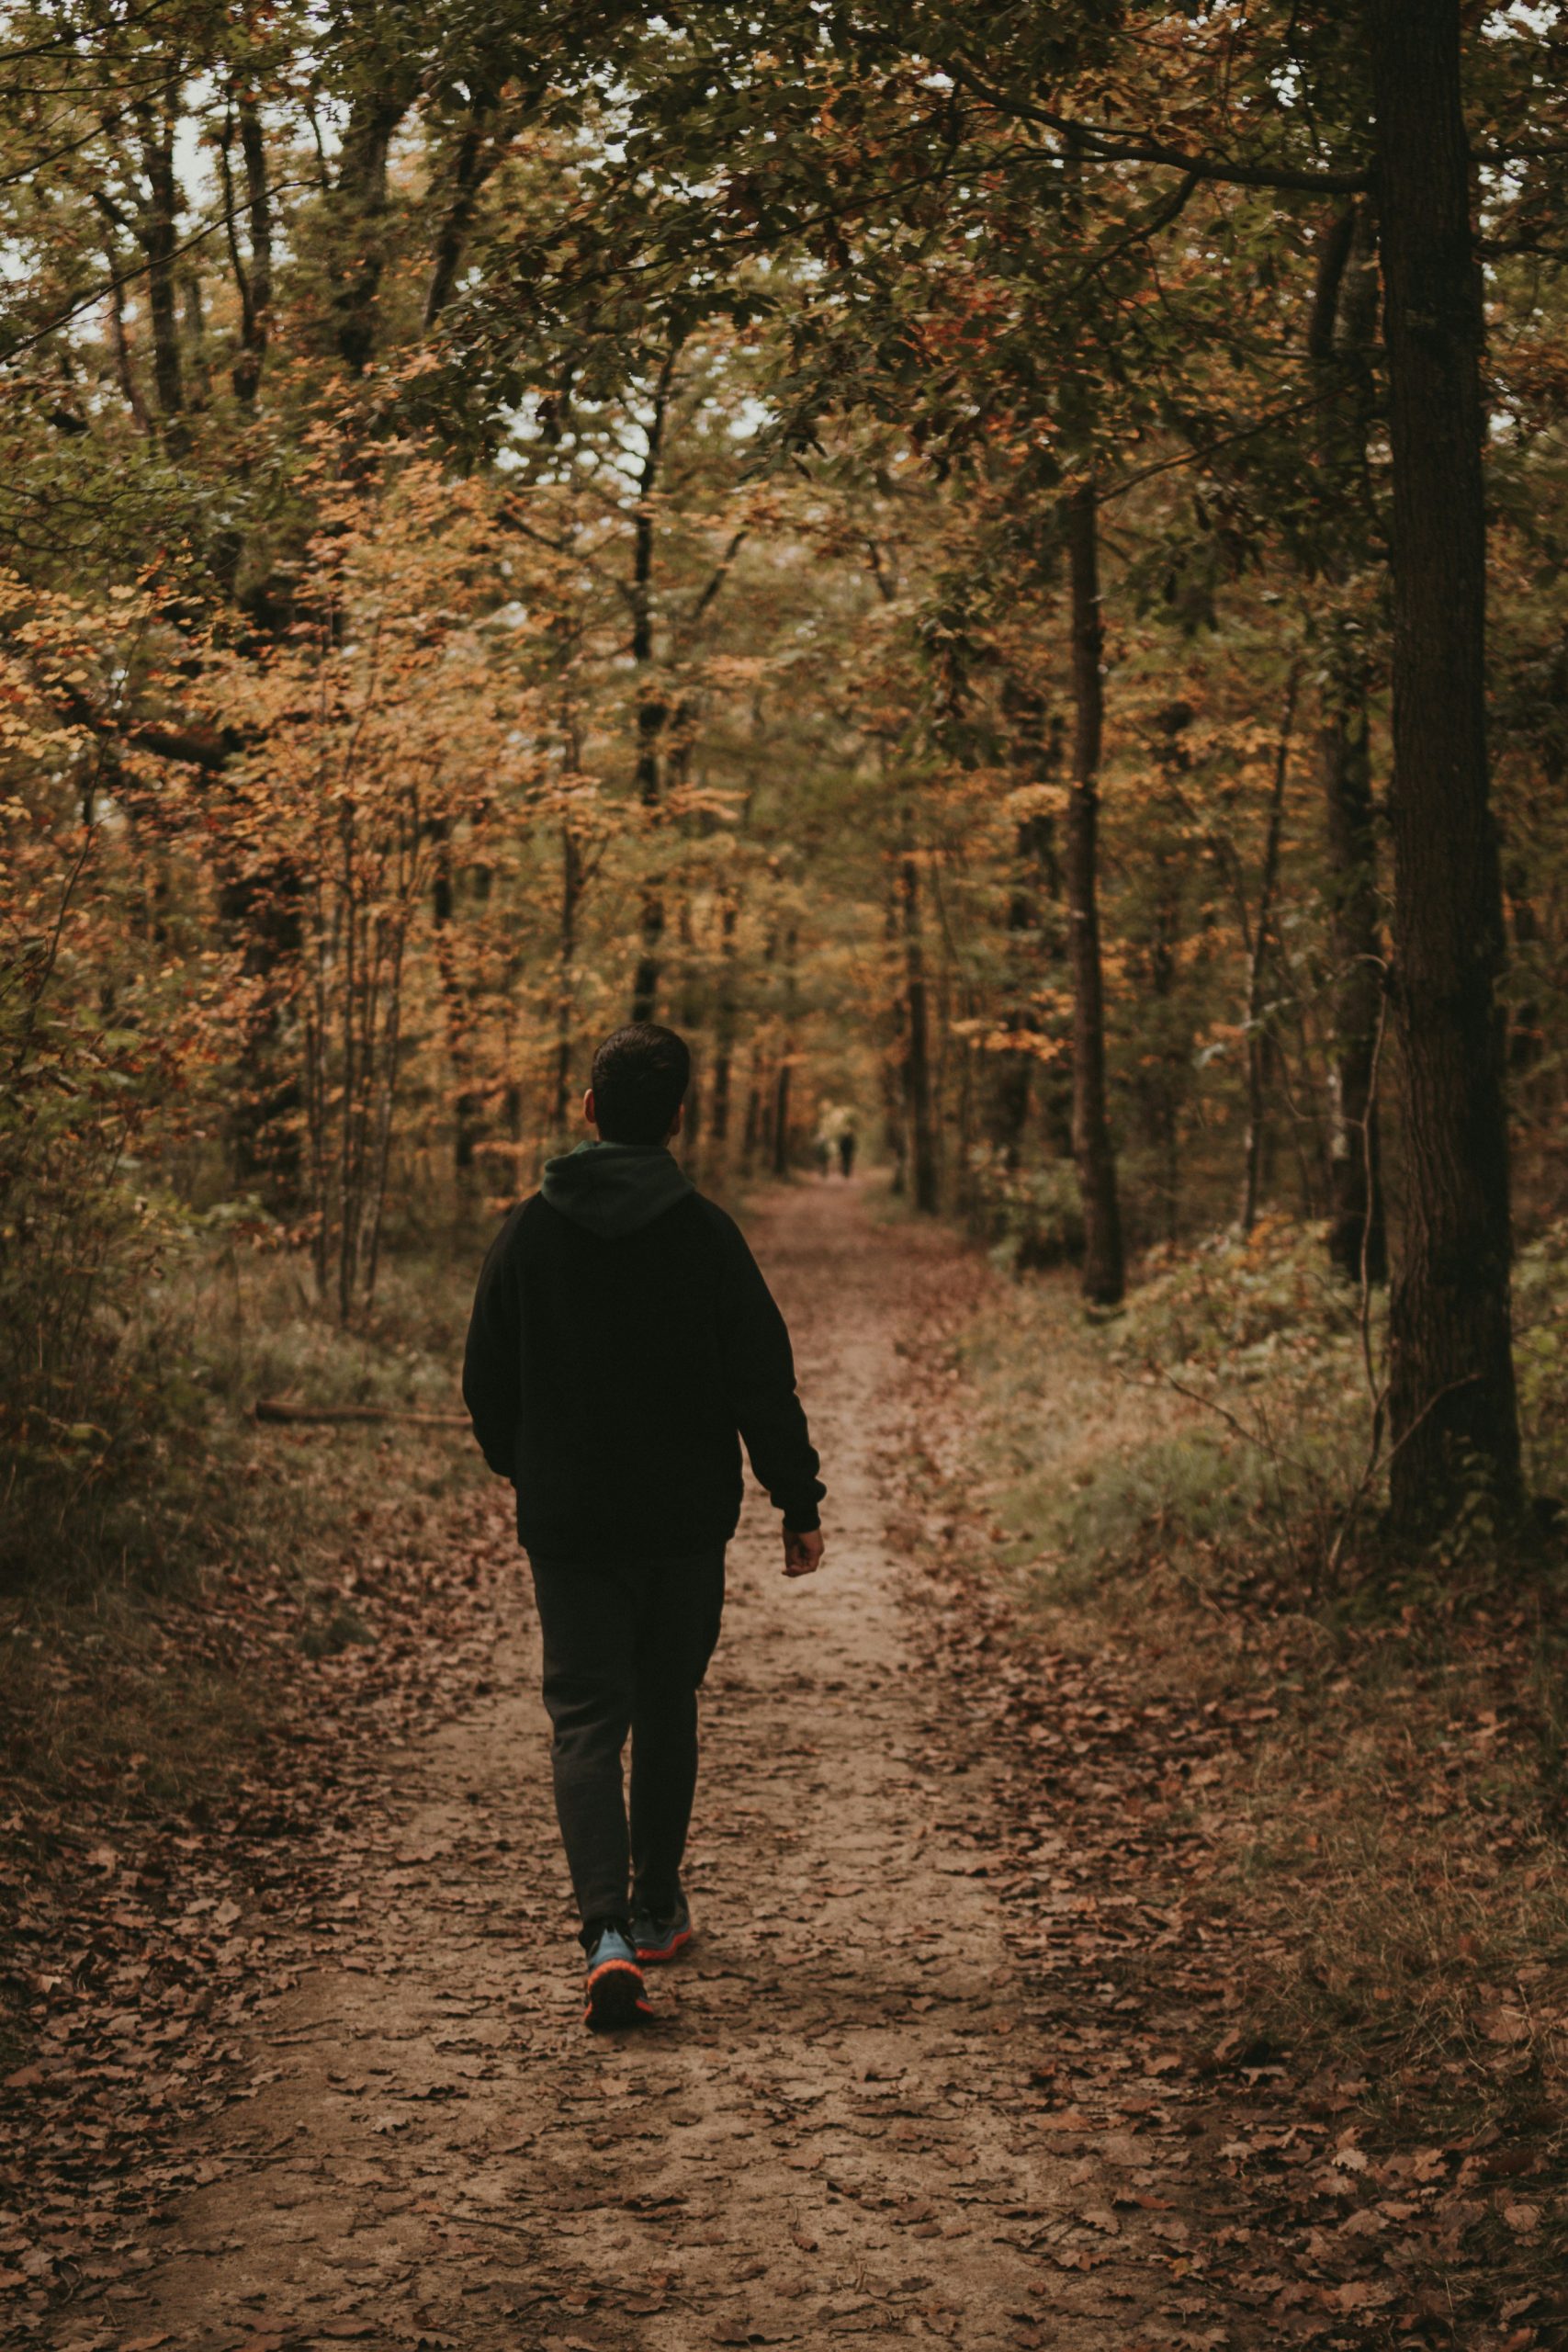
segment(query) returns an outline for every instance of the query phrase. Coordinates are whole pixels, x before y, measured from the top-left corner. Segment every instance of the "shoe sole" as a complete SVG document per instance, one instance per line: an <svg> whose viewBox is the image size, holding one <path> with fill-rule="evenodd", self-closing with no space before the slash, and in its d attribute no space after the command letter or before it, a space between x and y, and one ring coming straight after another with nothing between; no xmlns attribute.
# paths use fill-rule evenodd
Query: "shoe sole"
<svg viewBox="0 0 1568 2352"><path fill-rule="evenodd" d="M688 1927L680 1930L666 1943L657 1946L637 1946L637 1952L638 1962L647 1964L660 1964L671 1960L692 1940L693 1929Z"/></svg>
<svg viewBox="0 0 1568 2352"><path fill-rule="evenodd" d="M626 1961L609 1961L592 1973L588 1981L584 2022L593 2031L623 2030L651 2016L651 2007L643 1996L645 1988L639 1970Z"/></svg>

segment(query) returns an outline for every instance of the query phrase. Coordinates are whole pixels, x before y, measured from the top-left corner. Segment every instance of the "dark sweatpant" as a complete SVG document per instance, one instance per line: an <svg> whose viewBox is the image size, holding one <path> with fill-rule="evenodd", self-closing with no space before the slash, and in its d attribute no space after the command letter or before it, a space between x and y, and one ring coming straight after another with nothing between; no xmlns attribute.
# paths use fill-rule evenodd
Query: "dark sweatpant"
<svg viewBox="0 0 1568 2352"><path fill-rule="evenodd" d="M697 1772L697 1691L719 1634L724 1592L724 1546L681 1558L592 1565L529 1554L544 1642L543 1697L553 1725L552 1763L556 1809L583 1926L626 1917L631 1905L666 1916L675 1904ZM629 1730L632 1743L629 1828L621 1758Z"/></svg>

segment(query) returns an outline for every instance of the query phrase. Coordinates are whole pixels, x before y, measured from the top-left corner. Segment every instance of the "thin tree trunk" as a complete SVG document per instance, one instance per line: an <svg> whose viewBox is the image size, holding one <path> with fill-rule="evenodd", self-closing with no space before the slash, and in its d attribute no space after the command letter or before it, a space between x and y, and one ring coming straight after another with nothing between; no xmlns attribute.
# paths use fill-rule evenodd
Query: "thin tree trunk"
<svg viewBox="0 0 1568 2352"><path fill-rule="evenodd" d="M185 455L189 446L181 357L176 268L180 201L175 165L175 141L178 123L177 82L172 77L156 115L151 106L144 112L141 145L142 166L150 197L138 232L146 260L146 296L152 349L152 371L164 447L172 458Z"/></svg>
<svg viewBox="0 0 1568 2352"><path fill-rule="evenodd" d="M469 1009L460 976L454 929L457 902L451 858L450 820L434 821L434 854L432 885L432 927L434 956L445 1019L447 1056L457 1085L454 1100L453 1170L460 1182L473 1170L483 1122L481 1098L473 1085L473 1056Z"/></svg>
<svg viewBox="0 0 1568 2352"><path fill-rule="evenodd" d="M1036 1001L1042 956L1042 928L1044 900L1060 895L1051 817L1042 810L1021 818L1015 831L1011 877L1006 899L1005 971L1007 997L1002 1017L1003 1029L1020 1042L1000 1053L992 1102L991 1136L1010 1174L1017 1171L1028 1123L1039 1057L1035 1046L1042 1025ZM1003 712L1013 724L1013 764L1026 785L1039 785L1054 780L1059 762L1057 730L1047 728L1043 698L1009 679L1003 688Z"/></svg>
<svg viewBox="0 0 1568 2352"><path fill-rule="evenodd" d="M338 1212L336 1224L339 1322L346 1329L352 1319L352 1280L349 1252L350 1206L354 1197L353 1165L354 1107L357 1069L355 1010L358 982L357 898L355 869L353 802L345 797L338 827L342 854L340 910L342 958L339 978L343 1058L338 1127Z"/></svg>
<svg viewBox="0 0 1568 2352"><path fill-rule="evenodd" d="M119 276L121 258L111 242L105 245L105 255L108 266L111 342L115 353L117 376L121 393L138 427L145 434L151 431L150 420L136 379L126 325L123 289Z"/></svg>
<svg viewBox="0 0 1568 2352"><path fill-rule="evenodd" d="M423 312L423 330L428 334L450 298L480 194L504 154L507 140L497 136L498 96L493 88L476 91L470 103L469 115L457 143L452 176L451 198L437 232Z"/></svg>
<svg viewBox="0 0 1568 2352"><path fill-rule="evenodd" d="M1387 1240L1381 1169L1381 1135L1372 1080L1382 989L1383 956L1376 880L1365 664L1357 644L1338 649L1325 692L1318 740L1325 818L1329 918L1334 957L1332 1061L1330 1070L1329 1261L1348 1280L1383 1283L1387 1276Z"/></svg>
<svg viewBox="0 0 1568 2352"><path fill-rule="evenodd" d="M734 896L728 896L721 912L719 966L715 1026L715 1048L709 1114L709 1131L715 1162L722 1170L728 1157L732 1068L736 1025L736 1004L738 904Z"/></svg>
<svg viewBox="0 0 1568 2352"><path fill-rule="evenodd" d="M1072 1131L1085 1230L1082 1289L1087 1299L1100 1306L1117 1304L1123 1295L1125 1278L1118 1184L1106 1107L1103 986L1098 906L1099 775L1103 730L1102 626L1099 581L1098 490L1091 477L1067 493L1065 514L1072 599L1072 673L1076 718L1073 765L1065 825L1064 874L1074 991Z"/></svg>
<svg viewBox="0 0 1568 2352"><path fill-rule="evenodd" d="M1482 451L1480 283L1470 215L1470 163L1461 107L1460 0L1368 0L1365 19L1372 72L1393 479L1393 584L1392 831L1394 855L1393 994L1403 1048L1405 1202L1390 1318L1391 1494L1394 1524L1405 1534L1430 1529L1483 1481L1505 1510L1520 1496L1520 1443L1512 1353L1510 1182L1499 981L1506 956L1499 854L1490 805L1485 718L1485 519Z"/></svg>
<svg viewBox="0 0 1568 2352"><path fill-rule="evenodd" d="M908 1189L908 1136L906 1069L908 1017L901 967L899 878L897 870L891 870L884 910L884 936L890 1037L881 1058L884 1145L892 1170L889 1188L892 1195L902 1196Z"/></svg>
<svg viewBox="0 0 1568 2352"><path fill-rule="evenodd" d="M1015 830L1014 875L1006 907L1008 1002L1002 1015L1006 1034L1019 1041L998 1056L992 1112L992 1137L1008 1172L1017 1172L1030 1110L1036 1057L1032 1043L1041 1024L1032 1002L1033 949L1038 932L1039 834L1049 820L1037 816L1023 820Z"/></svg>
<svg viewBox="0 0 1568 2352"><path fill-rule="evenodd" d="M1349 1281L1386 1281L1387 1262L1379 1112L1372 1082L1382 1011L1383 959L1370 759L1368 659L1361 631L1351 615L1329 613L1320 691L1317 751L1325 820L1326 899L1334 962L1328 1091L1329 1261ZM1370 356L1376 338L1378 294L1375 222L1368 201L1358 198L1325 230L1307 339L1321 393L1316 464L1345 535L1368 523L1367 448L1376 407ZM1347 566L1342 556L1330 553L1326 574L1342 592Z"/></svg>
<svg viewBox="0 0 1568 2352"><path fill-rule="evenodd" d="M1266 1121L1268 1056L1263 1014L1281 843L1285 789L1300 676L1300 663L1293 663L1289 674L1270 794L1255 926L1249 954L1246 1009L1247 1117L1244 1150L1244 1175L1239 1220L1243 1234L1250 1233L1257 1220Z"/></svg>
<svg viewBox="0 0 1568 2352"><path fill-rule="evenodd" d="M635 780L637 796L650 825L656 820L662 797L661 748L669 715L667 699L653 679L654 628L653 567L655 549L653 496L658 481L670 390L680 346L677 343L667 354L657 380L643 465L640 470L634 533L631 655L639 678ZM662 968L662 945L666 919L662 890L656 878L643 891L639 915L640 950L634 978L630 1014L633 1023L654 1019Z"/></svg>
<svg viewBox="0 0 1568 2352"><path fill-rule="evenodd" d="M782 1179L789 1173L791 1136L790 1122L792 1062L786 1039L785 1050L776 1071L773 1093L772 1140L772 1171L775 1178Z"/></svg>
<svg viewBox="0 0 1568 2352"><path fill-rule="evenodd" d="M248 232L249 257L241 255L235 194L230 163L231 130L227 124L220 151L229 251L241 308L241 346L230 374L236 398L247 408L254 404L264 367L270 327L273 253L272 206L264 128L254 94L246 93L236 97L233 119L237 120L245 179L244 209Z"/></svg>
<svg viewBox="0 0 1568 2352"><path fill-rule="evenodd" d="M772 1147L773 1173L780 1179L789 1174L792 1140L790 1122L792 1082L797 998L796 969L797 933L793 924L785 932L784 943L784 1025L782 1052L774 1086Z"/></svg>
<svg viewBox="0 0 1568 2352"><path fill-rule="evenodd" d="M1152 1165L1157 1167L1159 1227L1164 1239L1174 1244L1179 1233L1182 1204L1182 1114L1190 1082L1193 1047L1191 992L1182 985L1181 947L1190 932L1185 838L1191 752L1186 738L1194 718L1193 705L1179 695L1165 704L1156 714L1156 758L1164 788L1150 805L1148 831L1142 845L1145 870L1150 871L1145 951L1139 977L1147 1001L1144 1028L1148 1046L1133 1078L1133 1097ZM1244 936L1247 929L1244 888L1228 854L1219 859L1235 886Z"/></svg>
<svg viewBox="0 0 1568 2352"><path fill-rule="evenodd" d="M190 356L189 380L191 389L187 392L187 405L194 413L204 413L210 401L211 378L208 354L205 308L200 270L188 264L181 269L180 287L183 299L185 331Z"/></svg>
<svg viewBox="0 0 1568 2352"><path fill-rule="evenodd" d="M557 960L556 1039L551 1108L551 1131L558 1135L565 1133L570 1109L574 998L574 967L577 947L577 914L582 888L582 864L581 848L570 825L561 826L562 860Z"/></svg>
<svg viewBox="0 0 1568 2352"><path fill-rule="evenodd" d="M914 1205L922 1212L934 1214L940 1206L940 1176L934 1127L931 1066L930 1004L918 857L907 846L898 865L904 962L905 1055L904 1078L910 1175Z"/></svg>

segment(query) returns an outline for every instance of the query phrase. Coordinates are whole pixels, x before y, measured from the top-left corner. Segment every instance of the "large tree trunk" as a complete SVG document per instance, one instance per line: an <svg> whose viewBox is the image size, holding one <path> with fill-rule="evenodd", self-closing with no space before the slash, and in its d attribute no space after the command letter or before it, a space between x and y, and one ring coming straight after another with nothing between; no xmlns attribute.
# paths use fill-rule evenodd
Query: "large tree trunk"
<svg viewBox="0 0 1568 2352"><path fill-rule="evenodd" d="M1404 1228L1391 1304L1392 1503L1395 1525L1407 1533L1430 1528L1483 1479L1505 1509L1519 1495L1520 1449L1511 1345L1509 1170L1498 981L1505 957L1501 873L1490 804L1485 721L1485 542L1479 361L1483 325L1470 212L1469 160L1461 110L1460 0L1368 0L1365 17L1373 83L1393 471L1393 587L1392 831L1394 854L1393 989L1403 1046L1405 1183Z"/></svg>
<svg viewBox="0 0 1568 2352"><path fill-rule="evenodd" d="M1103 729L1102 627L1099 584L1097 488L1091 477L1067 493L1065 514L1071 585L1072 670L1076 718L1072 776L1065 824L1064 875L1074 994L1072 1131L1085 1228L1082 1289L1089 1302L1106 1306L1120 1302L1124 1291L1124 1262L1116 1168L1106 1110L1103 985L1098 908L1098 849L1099 775Z"/></svg>

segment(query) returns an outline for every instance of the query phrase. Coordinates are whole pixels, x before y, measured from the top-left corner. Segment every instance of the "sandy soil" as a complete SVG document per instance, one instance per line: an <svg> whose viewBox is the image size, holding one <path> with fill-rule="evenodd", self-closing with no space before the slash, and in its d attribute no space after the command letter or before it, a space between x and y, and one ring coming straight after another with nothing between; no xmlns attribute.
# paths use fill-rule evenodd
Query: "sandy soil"
<svg viewBox="0 0 1568 2352"><path fill-rule="evenodd" d="M202 2130L211 2182L172 2213L119 2344L279 2352L334 2344L560 2352L935 2337L964 2346L1121 2347L1134 2341L1170 2278L1162 2251L1137 2233L1146 2143L1132 2136L1066 2140L1036 2077L1051 2063L1045 2017L976 1862L986 1761L966 1755L964 1688L937 1678L911 1645L907 1569L885 1540L880 1468L897 1442L898 1343L918 1344L923 1308L952 1272L953 1243L941 1232L877 1224L859 1185L803 1184L770 1205L754 1238L795 1332L803 1388L830 1482L829 1564L817 1580L784 1580L773 1513L754 1498L733 1549L726 1634L709 1679L704 1765L689 1875L700 1934L688 1954L653 1978L658 2024L611 2042L582 2031L577 1953L550 1804L532 1608L521 1572L491 1689L468 1716L399 1758L396 1833L374 1840L339 1903L339 1960L315 1968L257 2024L249 2097Z"/></svg>

